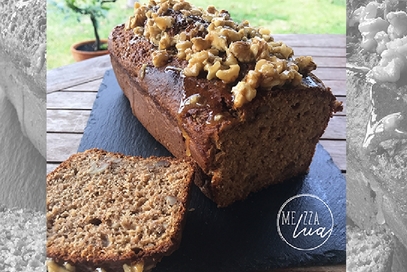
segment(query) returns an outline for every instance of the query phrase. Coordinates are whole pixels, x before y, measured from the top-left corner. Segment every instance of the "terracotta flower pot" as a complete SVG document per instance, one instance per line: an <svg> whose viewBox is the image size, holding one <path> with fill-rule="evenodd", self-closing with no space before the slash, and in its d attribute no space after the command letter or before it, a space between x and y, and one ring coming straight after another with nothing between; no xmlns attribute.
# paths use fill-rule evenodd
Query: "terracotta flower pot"
<svg viewBox="0 0 407 272"><path fill-rule="evenodd" d="M85 46L87 45L91 45L96 42L94 41L96 40L89 40L85 41L76 43L71 46L71 52L73 57L76 62L88 59L95 57L104 55L108 54L108 50L106 48L105 50L91 51L80 50L80 48ZM106 45L107 41L107 40L102 38L101 43Z"/></svg>

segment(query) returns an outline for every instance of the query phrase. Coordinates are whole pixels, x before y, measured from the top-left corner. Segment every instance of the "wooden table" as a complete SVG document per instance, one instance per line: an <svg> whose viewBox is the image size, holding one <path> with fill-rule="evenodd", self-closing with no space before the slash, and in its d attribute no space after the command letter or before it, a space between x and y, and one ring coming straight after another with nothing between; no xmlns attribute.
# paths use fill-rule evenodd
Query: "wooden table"
<svg viewBox="0 0 407 272"><path fill-rule="evenodd" d="M105 71L112 67L108 55L50 70L47 74L47 173L51 171L61 162L77 151L85 127ZM344 174L346 171L346 74L345 70L346 60L346 39L345 35L275 35L275 40L281 40L290 46L294 48L295 55L311 55L318 66L315 74L321 78L326 85L330 87L338 99L344 103L344 111L334 115L320 142L331 155L334 161ZM340 266L308 268L306 271L345 271L345 265ZM304 269L294 270L289 271L305 271Z"/></svg>

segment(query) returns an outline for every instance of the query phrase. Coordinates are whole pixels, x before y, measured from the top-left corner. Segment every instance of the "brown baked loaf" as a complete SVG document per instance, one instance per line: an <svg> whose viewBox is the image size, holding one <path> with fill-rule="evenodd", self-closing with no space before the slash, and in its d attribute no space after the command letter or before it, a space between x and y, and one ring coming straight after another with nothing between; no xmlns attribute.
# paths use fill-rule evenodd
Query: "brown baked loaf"
<svg viewBox="0 0 407 272"><path fill-rule="evenodd" d="M274 41L268 30L251 28L247 22L238 24L231 20L228 12L211 6L206 10L193 7L187 1L170 1L159 3L152 1L144 6L136 3L134 14L126 24L115 27L109 38L109 48L112 64L118 83L129 100L134 114L153 136L178 158L190 157L198 164L203 173L198 185L205 194L220 206L227 206L235 201L245 199L248 194L306 172L310 164L319 138L323 133L333 112L341 110L341 105L319 79L310 72L316 66L310 57L293 58L292 49L280 42Z"/></svg>
<svg viewBox="0 0 407 272"><path fill-rule="evenodd" d="M48 261L48 272L59 271L58 268L64 267L68 270L74 266L77 271L94 271L97 267L109 271L150 271L163 256L171 254L179 245L186 213L190 187L194 172L190 163L175 158L153 157L146 159L108 152L98 149L92 149L81 153L74 154L47 176L47 255L52 261Z"/></svg>

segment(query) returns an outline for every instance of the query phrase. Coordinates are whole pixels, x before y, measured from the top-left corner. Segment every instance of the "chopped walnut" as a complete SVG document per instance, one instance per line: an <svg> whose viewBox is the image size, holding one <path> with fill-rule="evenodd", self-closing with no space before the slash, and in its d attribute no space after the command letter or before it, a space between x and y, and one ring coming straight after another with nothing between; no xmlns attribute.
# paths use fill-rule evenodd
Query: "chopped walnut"
<svg viewBox="0 0 407 272"><path fill-rule="evenodd" d="M224 70L219 70L216 72L216 76L223 81L227 83L230 83L235 81L239 75L240 67L238 64L232 64L228 69Z"/></svg>
<svg viewBox="0 0 407 272"><path fill-rule="evenodd" d="M238 41L241 40L241 39L243 35L235 30L233 29L225 28L221 28L219 32L219 35L226 37L229 44L232 42Z"/></svg>
<svg viewBox="0 0 407 272"><path fill-rule="evenodd" d="M206 37L207 40L211 42L211 46L219 50L225 52L228 47L227 42L227 38L224 36L219 35L218 30L220 29L213 29L215 30L211 30Z"/></svg>
<svg viewBox="0 0 407 272"><path fill-rule="evenodd" d="M125 24L125 29L128 30L133 29L137 26L136 24L136 20L134 16L131 16Z"/></svg>
<svg viewBox="0 0 407 272"><path fill-rule="evenodd" d="M169 36L167 32L164 32L161 36L158 47L160 51L161 50L166 49L172 46L173 45L171 37Z"/></svg>
<svg viewBox="0 0 407 272"><path fill-rule="evenodd" d="M189 41L181 41L176 44L176 47L178 51L177 57L180 59L186 59L186 50L192 48L193 43Z"/></svg>
<svg viewBox="0 0 407 272"><path fill-rule="evenodd" d="M213 14L214 15L218 12L216 8L212 5L211 5L207 7L207 11L209 14Z"/></svg>
<svg viewBox="0 0 407 272"><path fill-rule="evenodd" d="M134 14L126 23L126 29L132 29L136 35L142 35L158 48L152 55L153 64L158 67L165 65L168 61L170 52L181 60L185 60L189 63L183 70L184 76L197 76L202 72L207 72L207 80L218 79L229 84L235 83L238 79L241 68L240 65L244 63L253 63L255 67L247 73L245 77L231 89L234 96L234 107L238 108L255 98L258 88L269 90L276 86L287 84L297 85L301 83L302 77L317 68L311 57L300 57L293 60L294 51L284 43L275 41L268 29L251 27L248 21L243 21L239 24L233 21L226 10L218 10L213 6L209 6L206 10L195 7L185 0L164 0L158 3L152 0L147 4L135 4ZM174 34L174 28L178 33ZM175 16L182 16L182 19Z"/></svg>
<svg viewBox="0 0 407 272"><path fill-rule="evenodd" d="M255 61L255 56L251 50L250 51L250 47L251 47L249 42L240 41L236 41L236 42L231 43L229 47L230 52L241 62L245 63L249 63Z"/></svg>
<svg viewBox="0 0 407 272"><path fill-rule="evenodd" d="M226 50L226 56L227 56L223 63L225 65L229 66L233 65L238 64L238 62L236 58L230 51L231 50Z"/></svg>
<svg viewBox="0 0 407 272"><path fill-rule="evenodd" d="M310 73L311 71L315 70L317 66L316 65L313 61L312 57L308 56L303 56L296 58L294 61L298 67L299 70L301 74L306 75Z"/></svg>
<svg viewBox="0 0 407 272"><path fill-rule="evenodd" d="M158 15L162 15L164 14L168 11L169 7L169 5L168 1L164 1L166 2L162 2L158 10L157 9L157 13Z"/></svg>
<svg viewBox="0 0 407 272"><path fill-rule="evenodd" d="M201 70L203 70L204 65L204 61L208 59L208 51L203 51L195 53L192 55L187 67L184 70L184 74L187 76L198 76Z"/></svg>
<svg viewBox="0 0 407 272"><path fill-rule="evenodd" d="M182 1L175 3L173 7L173 8L175 11L186 10L190 10L192 8L190 4L191 3L189 3L185 1Z"/></svg>
<svg viewBox="0 0 407 272"><path fill-rule="evenodd" d="M256 37L252 39L252 43L251 44L250 49L256 60L259 60L266 59L270 58L269 48L267 43L262 39Z"/></svg>
<svg viewBox="0 0 407 272"><path fill-rule="evenodd" d="M208 80L210 80L214 78L216 78L216 72L220 69L221 65L220 61L217 61L213 64L208 63L204 66L204 70L208 72L207 77Z"/></svg>
<svg viewBox="0 0 407 272"><path fill-rule="evenodd" d="M166 30L166 29L171 27L174 21L174 19L170 16L162 16L160 17L155 17L154 20L156 24L160 30Z"/></svg>
<svg viewBox="0 0 407 272"><path fill-rule="evenodd" d="M285 44L281 42L273 42L269 43L269 52L283 59L289 59L294 53L292 49Z"/></svg>
<svg viewBox="0 0 407 272"><path fill-rule="evenodd" d="M153 51L151 55L152 57L152 61L154 66L157 67L161 67L167 64L169 57L168 52L167 54L166 50L155 50L157 51Z"/></svg>
<svg viewBox="0 0 407 272"><path fill-rule="evenodd" d="M184 74L187 76L198 76L203 67L203 64L201 63L192 63L194 64L189 64L184 70Z"/></svg>
<svg viewBox="0 0 407 272"><path fill-rule="evenodd" d="M194 37L196 38L192 38L191 41L193 43L192 50L195 52L197 52L209 49L211 47L211 43L210 41L205 39L201 37Z"/></svg>
<svg viewBox="0 0 407 272"><path fill-rule="evenodd" d="M139 36L143 35L144 31L144 27L136 26L138 27L133 28L133 31L135 35Z"/></svg>
<svg viewBox="0 0 407 272"><path fill-rule="evenodd" d="M246 82L242 81L240 81L237 85L232 88L232 92L234 95L234 107L239 108L241 107L248 102L249 102L255 97L257 93L256 89Z"/></svg>
<svg viewBox="0 0 407 272"><path fill-rule="evenodd" d="M262 75L260 72L252 70L250 70L247 75L246 74L245 80L250 86L254 88L258 88L260 83L260 79Z"/></svg>

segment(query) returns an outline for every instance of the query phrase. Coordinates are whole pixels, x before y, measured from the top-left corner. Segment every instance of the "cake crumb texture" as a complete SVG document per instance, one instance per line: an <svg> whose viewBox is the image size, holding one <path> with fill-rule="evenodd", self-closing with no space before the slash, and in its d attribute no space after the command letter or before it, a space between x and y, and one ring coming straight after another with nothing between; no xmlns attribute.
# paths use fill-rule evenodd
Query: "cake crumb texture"
<svg viewBox="0 0 407 272"><path fill-rule="evenodd" d="M32 81L38 86L45 86L46 64L46 2L39 0L9 0L0 2L0 18L3 18L0 22L0 52L3 58L7 57Z"/></svg>
<svg viewBox="0 0 407 272"><path fill-rule="evenodd" d="M101 267L107 270L122 268L124 264L130 264L138 261L151 262L159 261L162 256L171 254L179 245L193 171L190 163L172 158L154 157L146 159L107 152L97 149L92 149L87 151L73 155L47 176L47 256L58 262L66 261L77 267L83 266L92 268Z"/></svg>
<svg viewBox="0 0 407 272"><path fill-rule="evenodd" d="M392 236L384 227L380 227L376 225L377 227L369 231L363 230L355 226L347 226L347 250L346 271L353 272L362 272L367 271L384 272L391 271L393 255Z"/></svg>
<svg viewBox="0 0 407 272"><path fill-rule="evenodd" d="M45 241L46 237L45 218L45 214L41 212L25 210L16 208L8 209L0 204L0 271L7 271L11 272L16 271L30 271L35 272L44 271L45 259Z"/></svg>

